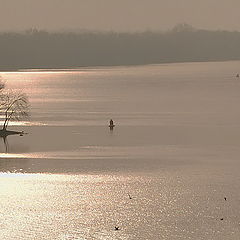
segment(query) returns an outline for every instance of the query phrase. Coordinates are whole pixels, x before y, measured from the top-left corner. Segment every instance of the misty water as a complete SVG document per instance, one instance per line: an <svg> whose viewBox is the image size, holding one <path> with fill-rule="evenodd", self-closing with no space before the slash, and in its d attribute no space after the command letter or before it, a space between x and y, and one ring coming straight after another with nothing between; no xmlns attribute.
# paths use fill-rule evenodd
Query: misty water
<svg viewBox="0 0 240 240"><path fill-rule="evenodd" d="M28 94L31 105L31 118L24 122L12 122L8 129L23 130L29 134L22 136L8 136L7 141L7 153L5 143L0 138L0 239L6 240L19 239L61 240L76 239L80 240L105 239L143 240L208 239L240 239L240 173L240 79L235 76L240 70L240 61L213 63L187 63L124 67L87 68L68 70L34 70L14 72L2 72L1 76L8 88L22 91ZM112 132L108 126L111 117L116 125ZM115 231L115 225L121 230Z"/></svg>

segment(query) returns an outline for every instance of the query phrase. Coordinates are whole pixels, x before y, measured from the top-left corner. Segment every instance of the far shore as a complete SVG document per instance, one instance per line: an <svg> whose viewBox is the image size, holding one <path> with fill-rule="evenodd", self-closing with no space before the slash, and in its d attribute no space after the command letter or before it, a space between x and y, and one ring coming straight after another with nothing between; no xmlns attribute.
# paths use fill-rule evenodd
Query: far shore
<svg viewBox="0 0 240 240"><path fill-rule="evenodd" d="M224 60L217 60L201 61L195 60L197 61L187 61L161 62L157 63L141 64L131 64L123 65L125 64L119 65L100 65L80 66L76 66L56 67L45 67L47 66L36 68L27 68L29 67L23 68L12 68L0 69L0 73L3 72L37 72L56 71L70 71L87 70L104 68L121 67L131 67L150 66L158 65L175 64L188 64L195 63L193 64L204 63L215 63L220 62L218 63L225 62L236 62L240 61L240 59L228 59Z"/></svg>

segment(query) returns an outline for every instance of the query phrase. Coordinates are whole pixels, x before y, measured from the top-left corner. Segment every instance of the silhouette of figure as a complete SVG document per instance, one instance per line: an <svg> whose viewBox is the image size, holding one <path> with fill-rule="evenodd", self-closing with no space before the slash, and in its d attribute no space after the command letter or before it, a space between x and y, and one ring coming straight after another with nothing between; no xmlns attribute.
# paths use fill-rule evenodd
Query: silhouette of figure
<svg viewBox="0 0 240 240"><path fill-rule="evenodd" d="M110 130L113 130L114 126L115 126L113 120L111 118L109 125Z"/></svg>

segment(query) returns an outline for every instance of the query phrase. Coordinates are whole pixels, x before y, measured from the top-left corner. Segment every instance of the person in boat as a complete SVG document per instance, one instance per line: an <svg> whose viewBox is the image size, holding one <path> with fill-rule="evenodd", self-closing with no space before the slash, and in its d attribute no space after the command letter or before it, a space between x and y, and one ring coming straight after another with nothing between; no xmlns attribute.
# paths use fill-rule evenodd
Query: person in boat
<svg viewBox="0 0 240 240"><path fill-rule="evenodd" d="M110 126L114 126L114 123L112 119L110 121Z"/></svg>

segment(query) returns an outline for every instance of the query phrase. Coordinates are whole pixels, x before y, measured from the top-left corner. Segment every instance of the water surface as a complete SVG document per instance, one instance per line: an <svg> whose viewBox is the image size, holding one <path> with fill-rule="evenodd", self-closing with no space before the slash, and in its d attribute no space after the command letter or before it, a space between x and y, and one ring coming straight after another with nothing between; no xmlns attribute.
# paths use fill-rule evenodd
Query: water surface
<svg viewBox="0 0 240 240"><path fill-rule="evenodd" d="M31 105L31 119L20 124L13 122L9 128L29 132L22 137L16 136L8 136L8 153L5 145L1 141L0 170L1 205L0 212L0 239L152 239L240 239L239 197L240 115L240 81L235 76L240 70L240 62L236 62L167 64L131 67L90 68L67 70L5 72L0 74L9 88L23 91L28 94ZM117 125L112 132L108 129L108 122L112 118ZM120 226L120 231L114 231L114 226Z"/></svg>

